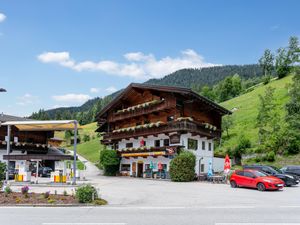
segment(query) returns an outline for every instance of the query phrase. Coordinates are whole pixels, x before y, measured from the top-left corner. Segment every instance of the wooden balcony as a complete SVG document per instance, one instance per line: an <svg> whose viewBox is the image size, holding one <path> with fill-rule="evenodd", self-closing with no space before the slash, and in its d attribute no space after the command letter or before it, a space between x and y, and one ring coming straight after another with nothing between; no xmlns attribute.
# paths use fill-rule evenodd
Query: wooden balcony
<svg viewBox="0 0 300 225"><path fill-rule="evenodd" d="M160 103L148 106L144 108L138 108L134 110L118 113L117 112L113 113L111 117L109 118L109 122L114 122L122 120L140 116L148 114L165 110L170 109L175 107L175 102L165 101L160 102Z"/></svg>
<svg viewBox="0 0 300 225"><path fill-rule="evenodd" d="M111 132L104 135L103 134L103 138L102 142L107 144L111 142L123 139L135 138L142 137L146 137L150 135L167 134L174 132L182 133L186 133L188 132L193 134L194 135L199 135L204 136L210 138L220 138L221 136L221 131L217 129L216 130L212 130L208 128L205 127L205 125L197 122L184 120L186 121L175 121L169 122L158 127L144 128L136 130L127 131L119 133L113 133Z"/></svg>

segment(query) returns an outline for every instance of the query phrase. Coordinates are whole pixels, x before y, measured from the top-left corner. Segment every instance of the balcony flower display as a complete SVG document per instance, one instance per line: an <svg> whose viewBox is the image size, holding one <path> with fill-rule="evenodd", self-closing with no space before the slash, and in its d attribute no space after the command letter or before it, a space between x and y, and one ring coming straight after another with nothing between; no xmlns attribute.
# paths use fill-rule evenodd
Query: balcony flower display
<svg viewBox="0 0 300 225"><path fill-rule="evenodd" d="M214 130L214 132L217 128L217 127L208 123L204 123L206 129Z"/></svg>
<svg viewBox="0 0 300 225"><path fill-rule="evenodd" d="M180 117L175 120L177 121L182 121L187 120L192 122L193 120L193 118L191 117Z"/></svg>
<svg viewBox="0 0 300 225"><path fill-rule="evenodd" d="M155 100L147 102L133 106L120 110L119 110L116 112L117 114L127 112L133 111L137 109L145 108L150 106L158 104L164 101L164 99L160 100Z"/></svg>
<svg viewBox="0 0 300 225"><path fill-rule="evenodd" d="M139 125L137 126L124 128L113 130L112 133L117 133L126 132L135 131L140 129L149 128L158 127L162 125L164 123L161 121L157 121L159 122L145 124L143 125Z"/></svg>

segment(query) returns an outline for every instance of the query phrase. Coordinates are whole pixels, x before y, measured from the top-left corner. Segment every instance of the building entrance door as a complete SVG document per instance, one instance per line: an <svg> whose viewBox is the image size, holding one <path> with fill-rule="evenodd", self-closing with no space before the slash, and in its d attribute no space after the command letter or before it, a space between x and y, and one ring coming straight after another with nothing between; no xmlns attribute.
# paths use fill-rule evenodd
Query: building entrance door
<svg viewBox="0 0 300 225"><path fill-rule="evenodd" d="M136 162L133 162L132 165L132 176L135 177L136 175Z"/></svg>
<svg viewBox="0 0 300 225"><path fill-rule="evenodd" d="M138 164L138 168L137 175L139 177L143 177L143 162L139 162Z"/></svg>

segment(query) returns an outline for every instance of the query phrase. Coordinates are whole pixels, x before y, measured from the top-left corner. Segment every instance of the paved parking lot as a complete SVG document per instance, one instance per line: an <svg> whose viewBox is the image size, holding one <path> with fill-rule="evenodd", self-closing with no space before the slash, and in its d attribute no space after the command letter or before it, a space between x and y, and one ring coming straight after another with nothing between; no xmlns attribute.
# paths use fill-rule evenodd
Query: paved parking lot
<svg viewBox="0 0 300 225"><path fill-rule="evenodd" d="M232 189L228 184L215 184L203 182L177 183L166 181L150 180L122 177L100 177L93 182L99 188L103 198L107 199L111 205L138 206L180 206L219 207L230 206L234 207L243 206L264 206L268 205L272 206L277 205L291 207L291 206L300 205L299 201L300 197L300 187L287 187L280 191L272 191L260 192L256 190L243 188Z"/></svg>

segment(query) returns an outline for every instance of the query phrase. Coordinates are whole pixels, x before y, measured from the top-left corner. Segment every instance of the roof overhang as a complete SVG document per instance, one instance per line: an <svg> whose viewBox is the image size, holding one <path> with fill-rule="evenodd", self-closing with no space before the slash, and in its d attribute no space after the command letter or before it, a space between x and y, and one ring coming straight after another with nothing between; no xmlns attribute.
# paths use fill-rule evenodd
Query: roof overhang
<svg viewBox="0 0 300 225"><path fill-rule="evenodd" d="M35 160L52 160L56 161L65 160L73 160L73 156L69 155L57 155L39 154L29 154L27 155L3 155L3 159L6 160L28 160L26 161Z"/></svg>
<svg viewBox="0 0 300 225"><path fill-rule="evenodd" d="M203 96L202 96L188 88L183 87L171 86L156 85L144 84L132 83L126 88L108 104L96 115L96 118L100 118L102 116L119 102L132 88L145 89L164 92L169 92L181 94L185 95L189 95L193 98L205 103L206 104L220 112L222 115L231 114L233 113L229 110L216 103L209 99Z"/></svg>
<svg viewBox="0 0 300 225"><path fill-rule="evenodd" d="M80 128L77 121L75 120L60 120L42 121L38 121L34 120L36 121L10 121L2 123L0 123L0 126L15 126L18 130L23 131L59 131L74 130L77 125L77 128Z"/></svg>

